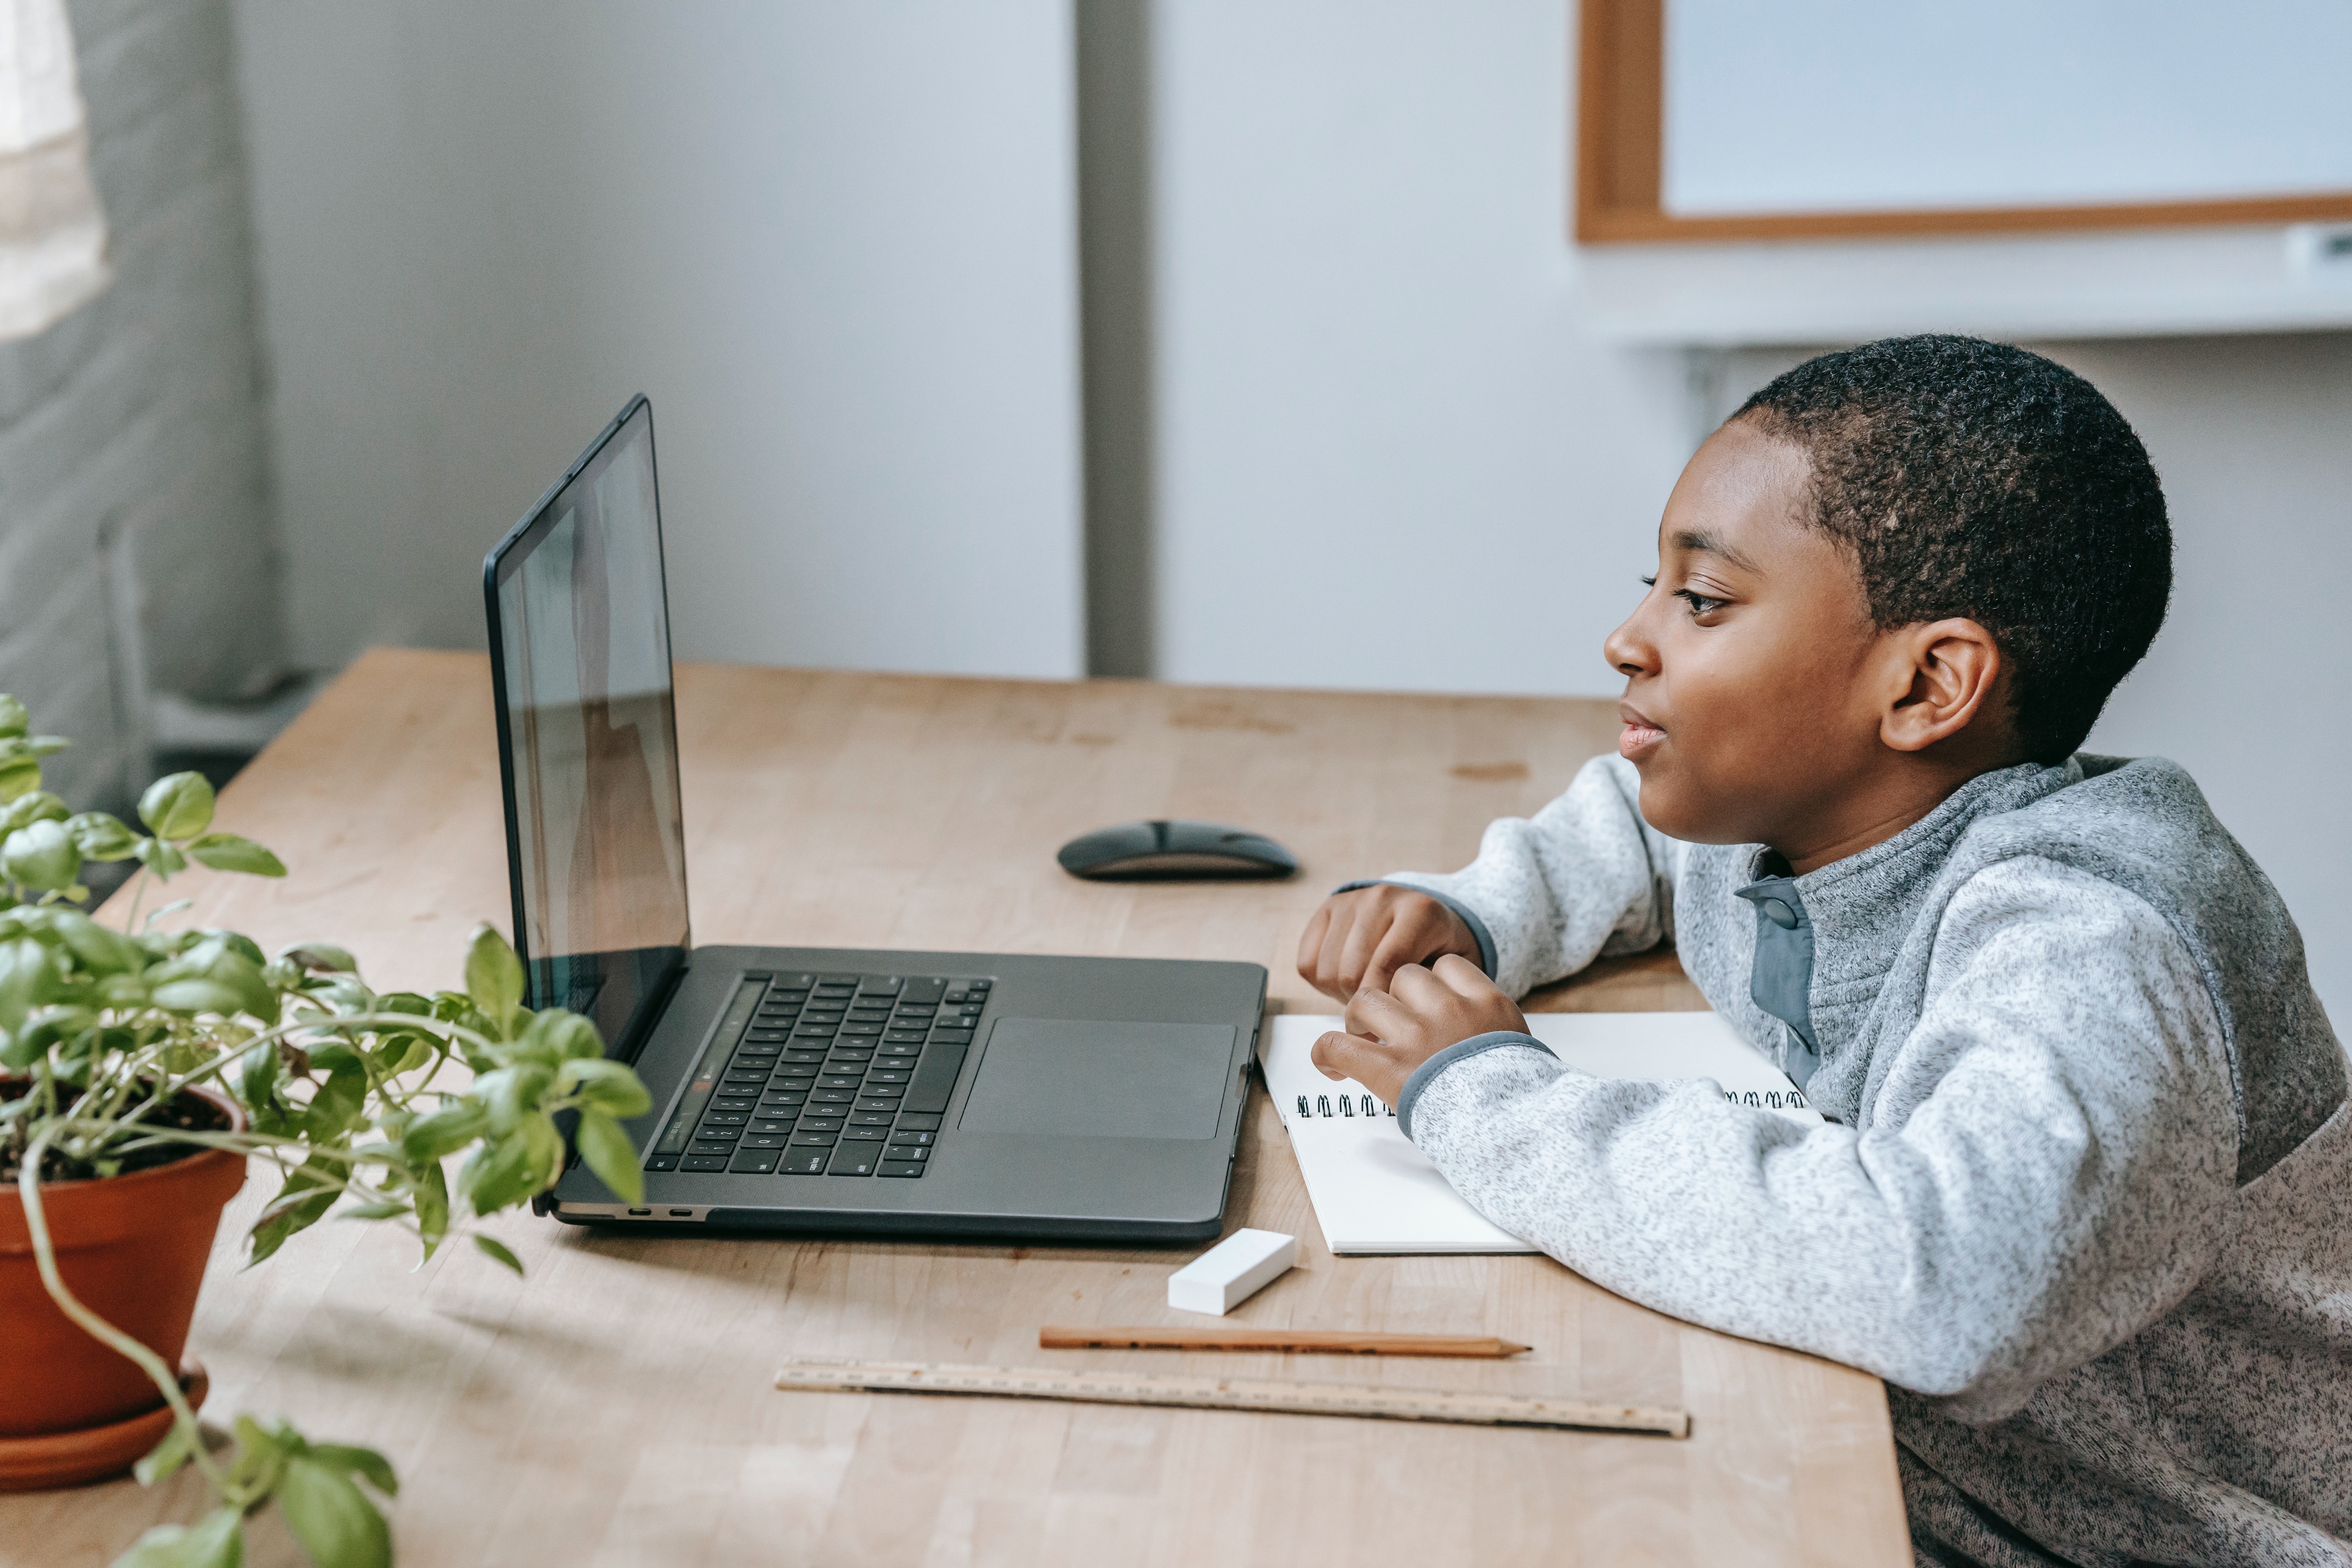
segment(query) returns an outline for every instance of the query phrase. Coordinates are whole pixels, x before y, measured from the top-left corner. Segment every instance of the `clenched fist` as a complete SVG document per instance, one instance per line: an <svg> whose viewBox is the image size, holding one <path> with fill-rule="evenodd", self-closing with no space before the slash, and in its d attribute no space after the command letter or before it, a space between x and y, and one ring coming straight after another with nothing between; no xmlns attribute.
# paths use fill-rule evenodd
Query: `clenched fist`
<svg viewBox="0 0 2352 1568"><path fill-rule="evenodd" d="M1345 1003L1363 990L1385 991L1394 972L1406 963L1426 964L1449 952L1468 960L1475 968L1480 954L1477 941L1465 921L1443 902L1423 893L1393 885L1378 885L1332 895L1311 918L1302 936L1297 961L1298 973L1319 991Z"/></svg>
<svg viewBox="0 0 2352 1568"><path fill-rule="evenodd" d="M1446 1047L1490 1032L1526 1032L1526 1018L1518 1006L1473 963L1451 952L1439 958L1432 969L1410 963L1397 968L1386 989L1360 988L1348 1005L1343 1020L1347 1031L1323 1034L1314 1047L1312 1060L1328 1078L1351 1078L1392 1107L1414 1068Z"/></svg>

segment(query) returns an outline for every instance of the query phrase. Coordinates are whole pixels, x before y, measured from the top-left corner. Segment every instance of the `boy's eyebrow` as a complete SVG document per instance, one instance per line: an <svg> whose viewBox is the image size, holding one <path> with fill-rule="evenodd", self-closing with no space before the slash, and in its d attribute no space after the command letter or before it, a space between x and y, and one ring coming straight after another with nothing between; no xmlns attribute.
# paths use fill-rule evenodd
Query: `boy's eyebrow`
<svg viewBox="0 0 2352 1568"><path fill-rule="evenodd" d="M1713 554L1739 569L1762 575L1760 569L1746 556L1711 534L1696 531L1679 531L1674 536L1673 542L1679 548L1689 552Z"/></svg>

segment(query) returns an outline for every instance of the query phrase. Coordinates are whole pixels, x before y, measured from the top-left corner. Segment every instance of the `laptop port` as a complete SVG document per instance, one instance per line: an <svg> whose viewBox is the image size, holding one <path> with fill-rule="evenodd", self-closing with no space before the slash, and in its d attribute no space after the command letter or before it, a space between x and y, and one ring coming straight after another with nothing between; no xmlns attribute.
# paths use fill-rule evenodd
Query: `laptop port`
<svg viewBox="0 0 2352 1568"><path fill-rule="evenodd" d="M693 1218L693 1211L688 1208L673 1208L668 1211L670 1217Z"/></svg>
<svg viewBox="0 0 2352 1568"><path fill-rule="evenodd" d="M650 1216L653 1211L649 1208L631 1208L626 1212L632 1216Z"/></svg>

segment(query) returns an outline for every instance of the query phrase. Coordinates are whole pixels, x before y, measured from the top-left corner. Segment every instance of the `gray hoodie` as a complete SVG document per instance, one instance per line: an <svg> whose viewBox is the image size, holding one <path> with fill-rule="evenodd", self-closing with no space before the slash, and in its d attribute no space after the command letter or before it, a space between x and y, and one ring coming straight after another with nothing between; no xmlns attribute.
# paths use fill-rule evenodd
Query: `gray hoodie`
<svg viewBox="0 0 2352 1568"><path fill-rule="evenodd" d="M1398 1107L1410 1136L1479 1211L1608 1289L1690 1321L1834 1358L1887 1379L1916 1558L1921 1564L2352 1563L2352 1121L2344 1055L2307 981L2300 938L2276 893L2174 763L2086 757L1981 774L1898 837L1794 879L1759 847L1679 844L1642 822L1632 765L1599 758L1535 818L1496 821L1466 870L1388 879L1439 895L1469 919L1496 980L1514 995L1612 954L1674 941L1695 983L1746 1038L1800 1078L1831 1124L1811 1130L1690 1083L1597 1079L1567 1068L1527 1036L1489 1035L1446 1050L1412 1075Z"/></svg>

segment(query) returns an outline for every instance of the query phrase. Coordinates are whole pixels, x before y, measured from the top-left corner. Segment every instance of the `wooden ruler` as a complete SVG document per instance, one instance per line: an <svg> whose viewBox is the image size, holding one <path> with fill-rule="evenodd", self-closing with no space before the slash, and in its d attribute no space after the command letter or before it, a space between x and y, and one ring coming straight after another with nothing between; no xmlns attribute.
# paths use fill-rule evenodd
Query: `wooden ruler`
<svg viewBox="0 0 2352 1568"><path fill-rule="evenodd" d="M917 1363L883 1363L829 1358L801 1358L786 1363L776 1375L777 1388L823 1391L919 1393L1369 1417L1479 1425L1518 1426L1646 1433L1685 1438L1691 1419L1682 1408L1605 1405L1550 1398L1442 1391L1373 1384L1276 1382Z"/></svg>

